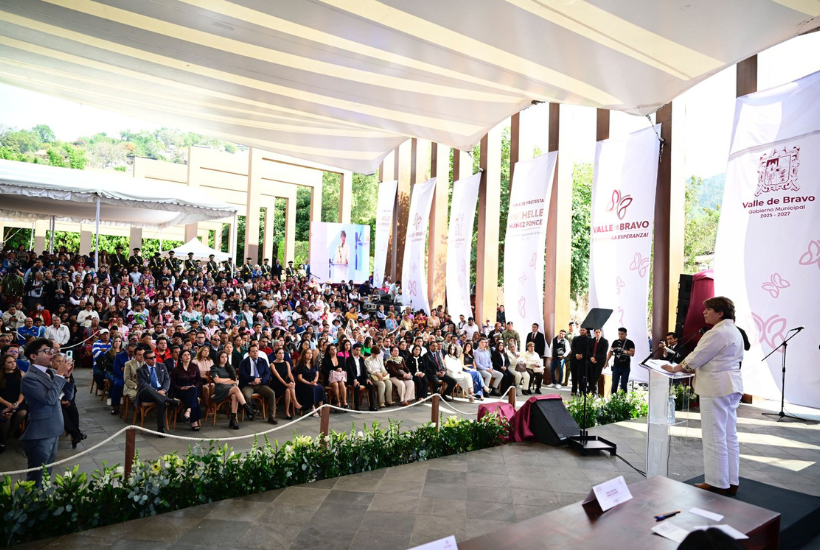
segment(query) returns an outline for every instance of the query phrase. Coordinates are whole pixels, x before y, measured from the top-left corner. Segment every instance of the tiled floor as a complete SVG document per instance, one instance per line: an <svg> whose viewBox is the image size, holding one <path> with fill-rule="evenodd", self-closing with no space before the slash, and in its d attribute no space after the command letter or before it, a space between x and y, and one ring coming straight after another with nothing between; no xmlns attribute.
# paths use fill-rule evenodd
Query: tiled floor
<svg viewBox="0 0 820 550"><path fill-rule="evenodd" d="M605 456L579 457L568 450L527 442L313 483L189 509L32 544L30 548L204 548L380 549L407 548L452 534L462 541L581 500L593 485L622 474L629 483L643 478L622 460ZM757 407L742 405L739 411L739 433L742 461L742 476L820 496L820 428L816 421L805 423L775 423ZM698 414L692 413L688 427L678 428L670 464L670 477L688 478L703 473ZM645 425L642 419L594 429L618 444L618 454L638 469L644 469ZM97 422L100 432L113 432L122 422L111 420L106 411L86 398L86 423ZM141 454L150 458L181 446L169 439L147 438L139 442ZM409 428L429 419L430 409L424 406L398 414ZM239 432L229 432L222 427L204 429L202 435L235 435L269 427L261 422L245 423ZM360 416L332 414L332 427L348 430L352 421L361 422ZM319 430L317 418L298 423L298 433L314 434ZM121 448L106 451L113 460L121 460ZM469 412L477 408L461 402L457 407ZM98 456L86 462L90 466L103 459ZM374 415L383 422L387 415ZM279 431L291 436L291 429ZM4 465L8 452L0 460Z"/></svg>

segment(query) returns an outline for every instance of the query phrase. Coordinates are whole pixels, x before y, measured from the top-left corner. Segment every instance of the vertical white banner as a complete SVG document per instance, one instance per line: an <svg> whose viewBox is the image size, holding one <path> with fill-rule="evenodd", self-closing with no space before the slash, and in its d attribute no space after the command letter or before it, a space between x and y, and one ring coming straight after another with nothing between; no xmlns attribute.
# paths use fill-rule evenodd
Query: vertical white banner
<svg viewBox="0 0 820 550"><path fill-rule="evenodd" d="M734 126L715 254L715 293L732 299L736 307L736 324L747 331L752 347L745 355L742 365L744 393L775 399L780 399L784 351L782 347L763 362L763 358L791 336L786 355L785 397L788 402L811 407L820 407L820 376L818 346L820 339L820 311L817 290L820 285L820 115L820 72L794 82L737 99Z"/></svg>
<svg viewBox="0 0 820 550"><path fill-rule="evenodd" d="M374 267L373 272L373 286L378 288L382 286L383 282L391 230L394 213L395 200L397 188L397 180L394 180L380 183L378 192L375 235Z"/></svg>
<svg viewBox="0 0 820 550"><path fill-rule="evenodd" d="M544 324L543 299L545 242L547 219L557 156L556 151L535 158L517 162L514 171L512 192L510 198L505 241L504 264L504 295L506 319L513 322L513 328L521 334L529 332L532 323L537 323L543 330Z"/></svg>
<svg viewBox="0 0 820 550"><path fill-rule="evenodd" d="M468 318L473 316L470 297L470 276L472 233L475 217L477 200L481 175L480 173L458 181L454 181L448 234L446 272L447 305L449 313L454 320L459 319L459 315L463 315Z"/></svg>
<svg viewBox="0 0 820 550"><path fill-rule="evenodd" d="M424 310L428 315L430 311L427 288L426 245L430 211L436 179L432 178L424 183L413 186L405 244L402 272L402 293L405 305L410 305L414 311Z"/></svg>
<svg viewBox="0 0 820 550"><path fill-rule="evenodd" d="M618 336L617 328L626 327L627 336L635 345L635 361L640 361L648 355L647 318L650 261L659 153L659 141L656 134L661 129L658 125L619 138L601 141L596 144L596 151L591 208L590 282L590 307L612 309L613 313L603 329L605 337L612 343ZM647 377L645 369L632 367L629 378L646 381Z"/></svg>

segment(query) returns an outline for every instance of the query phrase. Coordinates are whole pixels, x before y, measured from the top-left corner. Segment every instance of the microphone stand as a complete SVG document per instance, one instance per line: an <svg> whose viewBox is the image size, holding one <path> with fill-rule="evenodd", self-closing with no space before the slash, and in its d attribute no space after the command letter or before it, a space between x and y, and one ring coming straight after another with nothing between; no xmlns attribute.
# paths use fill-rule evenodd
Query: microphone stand
<svg viewBox="0 0 820 550"><path fill-rule="evenodd" d="M764 361L775 352L782 347L783 348L782 361L781 403L780 411L776 413L762 413L763 415L768 416L778 417L777 423L784 418L789 418L802 421L806 421L806 419L786 413L784 409L785 393L786 365L786 359L788 344L788 342L799 333L799 329L786 339L761 360Z"/></svg>

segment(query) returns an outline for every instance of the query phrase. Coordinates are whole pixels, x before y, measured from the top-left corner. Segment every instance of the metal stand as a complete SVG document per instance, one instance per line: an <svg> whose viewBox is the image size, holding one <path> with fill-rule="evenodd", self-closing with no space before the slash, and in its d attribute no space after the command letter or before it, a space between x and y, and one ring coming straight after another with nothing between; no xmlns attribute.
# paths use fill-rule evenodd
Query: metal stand
<svg viewBox="0 0 820 550"><path fill-rule="evenodd" d="M580 435L576 436L570 436L567 441L570 449L580 453L581 456L585 456L591 452L609 452L611 456L615 456L617 451L616 444L599 436L593 435L589 435L586 426L588 383L589 355L589 341L586 352L581 386L584 394L583 415L583 420Z"/></svg>
<svg viewBox="0 0 820 550"><path fill-rule="evenodd" d="M787 351L788 345L788 341L798 334L800 332L797 331L782 342L779 346L775 348L766 356L762 360L764 361L781 347L783 348L782 363L781 401L780 411L776 413L761 413L766 416L778 417L777 423L785 418L789 418L802 421L806 421L806 419L786 413L784 409L785 397L786 362Z"/></svg>

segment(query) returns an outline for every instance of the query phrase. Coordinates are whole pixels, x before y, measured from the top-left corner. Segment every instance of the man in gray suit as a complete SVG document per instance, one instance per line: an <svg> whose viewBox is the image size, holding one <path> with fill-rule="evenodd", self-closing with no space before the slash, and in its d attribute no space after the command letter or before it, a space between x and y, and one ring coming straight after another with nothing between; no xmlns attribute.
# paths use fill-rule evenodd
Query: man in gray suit
<svg viewBox="0 0 820 550"><path fill-rule="evenodd" d="M157 430L160 434L165 433L165 411L168 404L176 409L180 404L179 400L167 397L170 386L170 378L164 363L156 361L156 351L148 348L144 353L145 364L137 370L137 393L135 406L139 407L139 402L154 402L157 407Z"/></svg>
<svg viewBox="0 0 820 550"><path fill-rule="evenodd" d="M41 468L27 474L27 480L35 481L39 488L42 484L42 465L53 463L56 459L59 438L64 430L64 423L60 397L67 380L73 369L73 364L64 361L56 373L51 369L52 357L52 341L44 338L38 338L31 341L24 350L31 366L21 382L21 392L24 396L29 409L28 417L29 421L28 427L20 438L27 457L29 468Z"/></svg>

